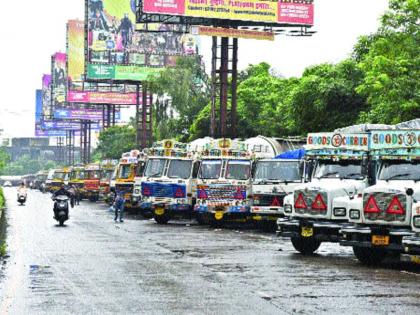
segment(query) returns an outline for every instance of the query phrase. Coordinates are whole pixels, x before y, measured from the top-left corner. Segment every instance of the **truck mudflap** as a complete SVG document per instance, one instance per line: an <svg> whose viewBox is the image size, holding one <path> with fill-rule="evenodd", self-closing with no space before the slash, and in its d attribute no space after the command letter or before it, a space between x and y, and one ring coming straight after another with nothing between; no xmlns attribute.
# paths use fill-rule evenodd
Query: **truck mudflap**
<svg viewBox="0 0 420 315"><path fill-rule="evenodd" d="M376 227L351 225L342 228L340 232L341 232L342 237L340 241L340 245L347 246L369 248L381 248L390 251L400 252L401 253L406 252L404 243L411 238L414 234L409 228L396 228L380 226ZM420 245L418 248L420 254ZM407 246L408 249L411 246Z"/></svg>
<svg viewBox="0 0 420 315"><path fill-rule="evenodd" d="M312 238L319 241L324 242L339 242L341 238L340 231L347 223L341 222L325 221L292 219L288 218L280 218L277 222L277 236L289 238Z"/></svg>

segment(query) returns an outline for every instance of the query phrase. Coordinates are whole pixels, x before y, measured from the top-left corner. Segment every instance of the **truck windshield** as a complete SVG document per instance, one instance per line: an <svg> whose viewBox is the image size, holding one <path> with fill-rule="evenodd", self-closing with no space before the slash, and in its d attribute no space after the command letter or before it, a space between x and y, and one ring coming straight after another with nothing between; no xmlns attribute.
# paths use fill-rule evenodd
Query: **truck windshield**
<svg viewBox="0 0 420 315"><path fill-rule="evenodd" d="M300 170L300 166L299 162L295 161L291 162L281 161L262 161L257 163L255 174L255 180L283 181L289 181L287 182L297 181L301 180Z"/></svg>
<svg viewBox="0 0 420 315"><path fill-rule="evenodd" d="M98 170L90 170L92 171L87 171L87 179L99 179L100 177L100 171Z"/></svg>
<svg viewBox="0 0 420 315"><path fill-rule="evenodd" d="M112 176L114 171L112 170L104 170L102 173L101 180L103 181L107 181L111 180Z"/></svg>
<svg viewBox="0 0 420 315"><path fill-rule="evenodd" d="M217 179L220 177L222 162L221 160L203 160L202 165L201 163L200 175L199 177L203 179Z"/></svg>
<svg viewBox="0 0 420 315"><path fill-rule="evenodd" d="M143 161L139 161L139 162L136 168L136 177L142 177L143 175L144 170L145 166L145 162Z"/></svg>
<svg viewBox="0 0 420 315"><path fill-rule="evenodd" d="M362 166L361 161L337 161L337 162L329 160L319 160L315 170L314 177L318 179L327 178L353 179L364 179L365 176L362 173Z"/></svg>
<svg viewBox="0 0 420 315"><path fill-rule="evenodd" d="M61 172L55 172L53 176L53 179L58 179L63 180L67 178L67 176L65 176L69 173Z"/></svg>
<svg viewBox="0 0 420 315"><path fill-rule="evenodd" d="M226 179L246 180L250 178L251 172L251 163L250 161L242 160L236 160L238 161L233 160L228 162L226 173Z"/></svg>
<svg viewBox="0 0 420 315"><path fill-rule="evenodd" d="M81 180L85 179L85 171L81 170L77 171L73 171L70 176L70 179L73 180Z"/></svg>
<svg viewBox="0 0 420 315"><path fill-rule="evenodd" d="M405 161L383 161L381 165L379 176L379 180L411 180L420 181L420 162L416 161L411 162Z"/></svg>
<svg viewBox="0 0 420 315"><path fill-rule="evenodd" d="M190 178L191 175L192 161L186 160L171 160L170 163L168 171L168 177L171 178L177 178L186 179Z"/></svg>
<svg viewBox="0 0 420 315"><path fill-rule="evenodd" d="M120 165L119 172L119 176L117 176L121 179L129 179L132 173L132 168L131 164L123 164L125 165Z"/></svg>
<svg viewBox="0 0 420 315"><path fill-rule="evenodd" d="M150 159L147 164L145 172L145 176L148 177L162 177L166 160L167 159Z"/></svg>

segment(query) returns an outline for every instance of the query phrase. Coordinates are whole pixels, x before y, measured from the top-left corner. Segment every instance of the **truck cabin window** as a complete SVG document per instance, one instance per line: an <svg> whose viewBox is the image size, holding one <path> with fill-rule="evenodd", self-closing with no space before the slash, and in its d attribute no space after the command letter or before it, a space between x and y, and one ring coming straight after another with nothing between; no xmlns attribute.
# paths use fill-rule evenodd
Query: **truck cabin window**
<svg viewBox="0 0 420 315"><path fill-rule="evenodd" d="M379 176L379 180L409 180L420 181L420 161L383 161L380 168Z"/></svg>
<svg viewBox="0 0 420 315"><path fill-rule="evenodd" d="M204 160L201 165L200 174L199 178L204 179L218 179L220 176L222 161L220 160Z"/></svg>
<svg viewBox="0 0 420 315"><path fill-rule="evenodd" d="M278 181L297 182L301 181L300 166L299 162L269 161L262 161L257 163L255 174L255 180L258 181L266 180L269 181Z"/></svg>
<svg viewBox="0 0 420 315"><path fill-rule="evenodd" d="M184 160L171 160L170 163L168 171L168 177L171 178L177 178L186 179L190 178L192 165L192 161Z"/></svg>
<svg viewBox="0 0 420 315"><path fill-rule="evenodd" d="M327 178L352 179L360 180L366 178L362 171L362 165L361 161L337 161L337 162L329 160L320 160L317 164L314 174L314 178L320 179Z"/></svg>
<svg viewBox="0 0 420 315"><path fill-rule="evenodd" d="M226 178L229 179L242 180L246 180L250 178L251 174L251 162L249 161L242 161L238 160L236 161L228 161L228 163L226 173Z"/></svg>
<svg viewBox="0 0 420 315"><path fill-rule="evenodd" d="M166 159L150 159L147 163L146 169L145 172L145 176L150 177L161 177L163 174L164 168L166 161Z"/></svg>

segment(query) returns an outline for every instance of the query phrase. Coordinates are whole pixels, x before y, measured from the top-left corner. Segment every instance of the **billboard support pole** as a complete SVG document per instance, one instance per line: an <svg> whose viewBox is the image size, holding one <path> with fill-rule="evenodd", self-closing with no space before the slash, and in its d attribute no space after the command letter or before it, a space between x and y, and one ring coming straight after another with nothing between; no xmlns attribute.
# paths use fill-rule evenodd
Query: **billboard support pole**
<svg viewBox="0 0 420 315"><path fill-rule="evenodd" d="M223 138L227 137L227 114L228 92L228 79L229 57L229 38L225 37L222 37L221 42L221 57L220 74L219 72L220 78L220 136Z"/></svg>
<svg viewBox="0 0 420 315"><path fill-rule="evenodd" d="M232 69L231 92L231 134L232 138L236 138L237 136L237 92L238 70L238 40L237 38L233 38L232 57Z"/></svg>
<svg viewBox="0 0 420 315"><path fill-rule="evenodd" d="M216 137L216 115L217 83L217 74L216 76L217 69L216 71L217 63L217 42L218 40L216 36L212 36L212 59L211 80L212 83L211 88L211 119L210 134L212 138Z"/></svg>

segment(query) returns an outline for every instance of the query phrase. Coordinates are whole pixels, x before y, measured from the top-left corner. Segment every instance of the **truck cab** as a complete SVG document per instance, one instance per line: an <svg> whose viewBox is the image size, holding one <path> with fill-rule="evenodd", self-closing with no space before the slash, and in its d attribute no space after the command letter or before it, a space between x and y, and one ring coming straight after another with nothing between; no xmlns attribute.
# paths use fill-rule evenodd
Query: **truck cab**
<svg viewBox="0 0 420 315"><path fill-rule="evenodd" d="M142 205L146 217L148 211L152 213L155 220L158 224L166 224L169 220L178 219L191 219L193 212L193 207L196 201L195 195L198 169L200 164L187 149L189 145L171 140L164 140L154 144L152 148L148 150L147 154L149 158L144 172L144 178L141 185Z"/></svg>
<svg viewBox="0 0 420 315"><path fill-rule="evenodd" d="M86 193L84 181L86 177L85 167L81 165L77 165L72 168L69 177L69 185L75 188L77 191L80 199L86 198Z"/></svg>
<svg viewBox="0 0 420 315"><path fill-rule="evenodd" d="M253 161L253 154L248 150L245 141L226 139L212 139L205 145L199 153L201 157L201 165L198 173L197 188L197 203L195 206L196 217L199 223L208 223L212 225L218 225L223 223L242 222L249 222L251 216L250 207L251 206L250 197L252 191L251 184L251 177Z"/></svg>
<svg viewBox="0 0 420 315"><path fill-rule="evenodd" d="M285 197L284 208L285 218L278 219L278 236L290 238L295 249L303 254L311 254L318 249L322 242L338 242L340 237L340 229L348 223L348 213L345 206L369 185L367 170L368 158L368 143L369 139L367 133L319 133L307 135L306 156L311 169L311 182L295 186L293 193Z"/></svg>
<svg viewBox="0 0 420 315"><path fill-rule="evenodd" d="M93 202L99 201L100 185L101 173L101 169L99 164L89 164L85 166L85 174L84 187L86 198Z"/></svg>
<svg viewBox="0 0 420 315"><path fill-rule="evenodd" d="M302 160L298 159L263 159L256 162L253 178L252 191L252 203L251 210L253 220L257 223L257 226L264 230L275 230L277 221L280 217L284 217L284 199L288 194L292 194L297 185L301 184L303 180L304 168L304 164Z"/></svg>
<svg viewBox="0 0 420 315"><path fill-rule="evenodd" d="M61 186L68 183L69 177L70 172L66 169L55 169L49 171L46 182L46 190L49 192L53 193L58 190Z"/></svg>
<svg viewBox="0 0 420 315"><path fill-rule="evenodd" d="M133 150L123 154L121 158L117 167L116 176L115 190L117 194L121 192L124 194L125 202L125 207L129 209L133 209L138 207L137 202L133 202L134 181L139 165L139 158L141 154L139 150Z"/></svg>
<svg viewBox="0 0 420 315"><path fill-rule="evenodd" d="M347 246L352 246L356 256L362 263L370 265L379 263L390 253L398 254L407 253L415 253L418 248L415 244L417 239L415 235L418 223L417 214L418 202L420 198L420 130L381 130L371 132L370 155L377 163L377 180L375 185L365 189L360 197L350 206L350 220L353 224L342 229L343 239L340 245Z"/></svg>
<svg viewBox="0 0 420 315"><path fill-rule="evenodd" d="M101 170L100 187L100 191L99 195L101 199L108 203L110 202L111 185L111 181L117 165L119 161L113 160L106 160L101 162Z"/></svg>

